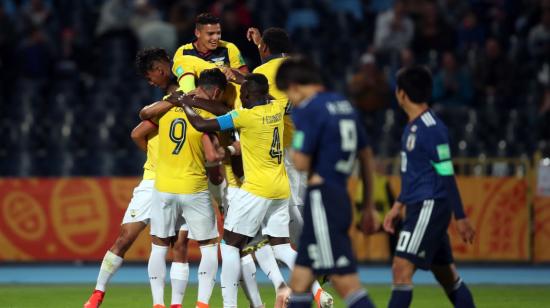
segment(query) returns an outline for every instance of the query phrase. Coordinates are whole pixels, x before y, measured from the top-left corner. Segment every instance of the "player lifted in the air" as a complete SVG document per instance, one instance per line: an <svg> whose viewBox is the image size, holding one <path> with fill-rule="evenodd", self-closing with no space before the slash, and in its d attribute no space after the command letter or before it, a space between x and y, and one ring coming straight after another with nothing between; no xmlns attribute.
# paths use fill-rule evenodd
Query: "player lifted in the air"
<svg viewBox="0 0 550 308"><path fill-rule="evenodd" d="M449 299L455 307L474 307L473 298L468 288L457 273L447 232L453 212L462 238L465 242L472 243L474 236L474 231L465 215L455 179L449 144L447 126L427 107L432 91L432 75L426 67L414 66L401 69L397 74L396 96L400 106L407 114L409 122L405 128L401 142L401 192L384 221L384 230L394 233L394 221L406 207L406 215L400 232L392 267L393 275L393 290L389 304L391 308L409 307L412 299L412 277L417 269L430 270L444 289Z"/></svg>
<svg viewBox="0 0 550 308"><path fill-rule="evenodd" d="M348 307L361 308L374 307L367 294L362 288L357 273L356 264L348 231L352 223L352 208L347 189L347 182L358 156L361 165L363 184L367 185L368 154L368 147L366 133L360 122L358 115L348 100L339 94L325 91L318 68L304 57L288 58L280 65L276 78L277 87L285 92L294 106L292 113L295 129L292 145L293 151L292 157L296 169L308 173L308 184L305 200L303 230L299 240L298 255L290 283L293 293L290 299L290 307L311 307L312 297L310 290L316 275L328 275L336 291L346 302ZM375 210L366 201L363 216L365 229L369 234L375 230L374 221Z"/></svg>

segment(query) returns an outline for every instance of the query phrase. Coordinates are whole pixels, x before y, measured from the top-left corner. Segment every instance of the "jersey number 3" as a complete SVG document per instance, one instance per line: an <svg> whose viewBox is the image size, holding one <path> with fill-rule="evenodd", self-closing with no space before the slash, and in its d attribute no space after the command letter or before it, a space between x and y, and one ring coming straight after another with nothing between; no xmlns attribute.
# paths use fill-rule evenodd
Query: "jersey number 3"
<svg viewBox="0 0 550 308"><path fill-rule="evenodd" d="M170 127L169 136L172 142L174 142L176 145L173 151L172 152L173 155L178 155L182 148L185 142L186 138L186 130L187 126L186 121L182 118L177 118L172 121L172 122Z"/></svg>
<svg viewBox="0 0 550 308"><path fill-rule="evenodd" d="M279 131L278 127L275 127L273 133L273 139L270 151L270 156L277 159L277 163L281 165L283 155L283 151L281 149L281 145Z"/></svg>
<svg viewBox="0 0 550 308"><path fill-rule="evenodd" d="M353 165L355 161L357 146L357 132L356 125L354 120L340 120L339 125L341 141L341 150L346 152L350 152L349 156L347 160L339 160L336 165L336 170L343 173L348 174L352 171Z"/></svg>

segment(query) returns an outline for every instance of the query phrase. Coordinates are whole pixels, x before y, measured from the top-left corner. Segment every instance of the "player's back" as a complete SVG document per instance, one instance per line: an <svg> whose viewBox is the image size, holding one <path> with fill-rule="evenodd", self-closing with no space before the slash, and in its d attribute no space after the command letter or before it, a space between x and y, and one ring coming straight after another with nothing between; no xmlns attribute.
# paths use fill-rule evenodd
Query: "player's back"
<svg viewBox="0 0 550 308"><path fill-rule="evenodd" d="M316 95L307 102L304 102L293 110L293 119L297 129L293 142L293 147L305 154L311 156L311 174L318 174L327 182L343 186L347 186L347 180L352 170L358 151L367 145L366 134L361 124L357 113L348 100L338 93L322 92Z"/></svg>
<svg viewBox="0 0 550 308"><path fill-rule="evenodd" d="M243 159L243 165L245 176L245 180L242 188L247 191L268 199L284 199L289 197L289 182L283 162L283 150L281 141L284 128L283 118L285 111L285 106L277 101L249 109L243 109L232 111L231 115L235 126L239 130L241 143L241 148Z"/></svg>
<svg viewBox="0 0 550 308"><path fill-rule="evenodd" d="M446 196L446 190L443 182L438 173L437 168L443 168L453 170L449 145L447 128L441 120L432 112L428 109L418 117L412 121L405 127L401 142L402 147L401 154L401 171L402 185L400 200L406 204L413 204L424 200L442 198ZM444 174L447 170L441 170Z"/></svg>
<svg viewBox="0 0 550 308"><path fill-rule="evenodd" d="M288 105L285 113L284 122L283 147L287 148L291 143L294 130L294 126L290 114L291 105L288 101L287 95L276 86L275 79L279 66L283 63L286 58L281 56L267 60L267 61L253 70L253 73L258 73L263 75L267 78L269 87L269 93L275 100Z"/></svg>
<svg viewBox="0 0 550 308"><path fill-rule="evenodd" d="M186 115L180 107L173 107L159 119L159 154L157 166L157 174L155 186L159 191L163 192L183 194L189 194L207 190L207 181L206 172L204 164L205 158L201 139L203 134L190 125ZM202 110L195 110L201 115L211 117L211 115Z"/></svg>

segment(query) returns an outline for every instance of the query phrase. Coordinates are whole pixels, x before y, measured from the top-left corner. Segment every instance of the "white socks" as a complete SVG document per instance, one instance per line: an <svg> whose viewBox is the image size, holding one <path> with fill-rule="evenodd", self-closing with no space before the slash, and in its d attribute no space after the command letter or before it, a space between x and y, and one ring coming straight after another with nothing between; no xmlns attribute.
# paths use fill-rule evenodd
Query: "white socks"
<svg viewBox="0 0 550 308"><path fill-rule="evenodd" d="M105 292L106 285L114 274L120 267L124 259L108 250L105 255L102 262L98 276L95 289L101 291Z"/></svg>
<svg viewBox="0 0 550 308"><path fill-rule="evenodd" d="M272 247L268 243L255 252L256 259L259 265L262 270L268 277L272 282L276 291L284 282L284 280L281 273L276 261L274 255Z"/></svg>
<svg viewBox="0 0 550 308"><path fill-rule="evenodd" d="M189 263L172 262L170 273L172 292L171 304L182 304L186 288L188 283L189 277Z"/></svg>
<svg viewBox="0 0 550 308"><path fill-rule="evenodd" d="M260 296L256 279L256 267L253 259L251 255L247 255L241 258L241 263L242 279L244 283L244 287L246 288L247 295L253 307L258 307L263 304Z"/></svg>
<svg viewBox="0 0 550 308"><path fill-rule="evenodd" d="M224 308L233 308L237 307L238 284L239 278L241 272L240 267L240 263L239 249L235 247L222 243L221 246L222 261L221 280L221 284Z"/></svg>
<svg viewBox="0 0 550 308"><path fill-rule="evenodd" d="M216 275L218 268L218 244L212 244L200 246L201 254L201 259L198 270L198 302L208 304L215 284Z"/></svg>
<svg viewBox="0 0 550 308"><path fill-rule="evenodd" d="M295 262L297 256L297 252L293 249L289 243L286 244L276 245L273 248L274 255L276 259L281 261L286 264L289 269L293 270ZM322 289L318 281L314 280L312 287L312 292L314 296L320 288L322 291Z"/></svg>
<svg viewBox="0 0 550 308"><path fill-rule="evenodd" d="M166 262L165 260L168 249L168 246L159 246L152 243L152 248L148 264L148 272L152 294L153 300L153 305L159 304L164 306L164 284L166 272Z"/></svg>

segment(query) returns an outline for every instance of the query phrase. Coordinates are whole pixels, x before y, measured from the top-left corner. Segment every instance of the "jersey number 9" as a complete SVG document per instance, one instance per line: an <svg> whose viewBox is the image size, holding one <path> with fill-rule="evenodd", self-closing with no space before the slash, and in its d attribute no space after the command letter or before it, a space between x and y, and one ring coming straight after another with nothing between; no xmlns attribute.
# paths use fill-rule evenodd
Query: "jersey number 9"
<svg viewBox="0 0 550 308"><path fill-rule="evenodd" d="M172 121L170 128L169 134L171 141L175 143L176 145L173 151L172 152L173 155L178 155L182 148L185 142L186 136L186 130L187 126L186 121L182 118L177 118Z"/></svg>
<svg viewBox="0 0 550 308"><path fill-rule="evenodd" d="M346 152L350 152L347 160L339 160L336 165L336 170L343 173L347 174L351 173L355 161L357 146L357 133L356 124L354 120L340 120L339 125L341 141L341 150Z"/></svg>

